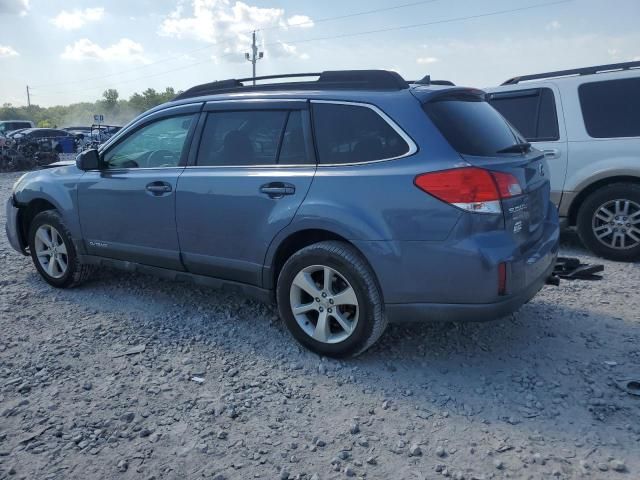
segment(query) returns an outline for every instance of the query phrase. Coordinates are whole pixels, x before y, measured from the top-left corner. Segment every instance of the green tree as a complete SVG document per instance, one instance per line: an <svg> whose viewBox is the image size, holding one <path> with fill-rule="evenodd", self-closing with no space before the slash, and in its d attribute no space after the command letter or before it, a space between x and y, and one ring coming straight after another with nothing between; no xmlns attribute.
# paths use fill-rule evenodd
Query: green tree
<svg viewBox="0 0 640 480"><path fill-rule="evenodd" d="M172 100L177 92L171 87L166 87L164 91L159 92L152 88L147 89L140 93L135 93L127 99L122 99L116 89L108 89L103 92L102 97L94 102L81 102L68 105L59 105L44 108L36 105L18 107L5 102L0 108L0 120L21 119L33 121L36 125L57 125L61 127L76 125L92 125L94 114L104 113L106 123L117 125L123 125L127 123L139 114L162 103Z"/></svg>
<svg viewBox="0 0 640 480"><path fill-rule="evenodd" d="M117 105L118 101L119 95L118 91L115 89L108 89L103 92L103 96L105 105L108 109L112 109L113 107Z"/></svg>

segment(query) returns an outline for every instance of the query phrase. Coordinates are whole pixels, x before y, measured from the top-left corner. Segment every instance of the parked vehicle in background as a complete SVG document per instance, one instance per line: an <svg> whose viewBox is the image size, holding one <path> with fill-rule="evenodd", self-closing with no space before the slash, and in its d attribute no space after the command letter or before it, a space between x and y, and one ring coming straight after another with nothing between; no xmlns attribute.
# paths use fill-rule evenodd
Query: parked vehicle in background
<svg viewBox="0 0 640 480"><path fill-rule="evenodd" d="M95 124L90 126L75 126L65 127L64 129L76 137L79 151L88 148L97 148L102 143L106 141L123 127L118 126Z"/></svg>
<svg viewBox="0 0 640 480"><path fill-rule="evenodd" d="M59 153L72 153L75 149L74 137L68 132L64 130L47 128L30 128L16 132L10 137L13 142L16 149L25 156L30 156L40 151L50 152L53 151Z"/></svg>
<svg viewBox="0 0 640 480"><path fill-rule="evenodd" d="M537 148L544 152L550 166L552 199L558 206L561 219L566 226L576 227L580 237L588 248L606 258L623 261L635 261L640 259L640 61L516 77L495 88L489 88L489 102L499 111Z"/></svg>
<svg viewBox="0 0 640 480"><path fill-rule="evenodd" d="M6 137L8 133L12 132L19 129L33 128L35 126L33 122L29 121L21 120L4 120L0 122L0 135L4 136Z"/></svg>
<svg viewBox="0 0 640 480"><path fill-rule="evenodd" d="M410 85L395 72L373 71L322 72L317 80L247 86L251 79L215 82L194 87L169 102L143 114L98 149L79 154L77 164L28 173L17 182L7 207L7 234L14 249L29 254L41 276L54 287L70 287L86 279L93 265L109 265L248 292L264 299L275 299L285 324L300 343L320 354L340 357L362 353L380 337L389 321L480 321L508 315L537 294L553 270L558 249L559 231L557 212L550 200L548 167L542 153L534 149L485 101L485 91L421 81ZM310 77L310 73L283 77Z"/></svg>

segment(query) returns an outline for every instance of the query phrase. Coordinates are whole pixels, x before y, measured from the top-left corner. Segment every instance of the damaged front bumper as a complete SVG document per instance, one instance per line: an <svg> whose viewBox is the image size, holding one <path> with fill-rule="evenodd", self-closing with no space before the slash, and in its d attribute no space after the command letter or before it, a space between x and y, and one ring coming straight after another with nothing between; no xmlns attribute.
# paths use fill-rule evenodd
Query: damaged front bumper
<svg viewBox="0 0 640 480"><path fill-rule="evenodd" d="M5 231L10 244L15 250L27 256L22 240L18 222L19 208L15 205L15 201L12 195L7 201L5 206L6 218Z"/></svg>

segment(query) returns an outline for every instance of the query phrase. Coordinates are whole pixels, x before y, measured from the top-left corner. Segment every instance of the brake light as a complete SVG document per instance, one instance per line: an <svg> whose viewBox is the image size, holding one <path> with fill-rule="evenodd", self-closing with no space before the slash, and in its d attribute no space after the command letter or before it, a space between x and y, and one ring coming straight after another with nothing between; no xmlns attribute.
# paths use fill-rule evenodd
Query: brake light
<svg viewBox="0 0 640 480"><path fill-rule="evenodd" d="M475 167L466 167L461 168L422 174L417 176L414 182L417 187L439 199L467 211L479 213L498 213L502 211L500 200L521 194L522 190L516 177L510 174L501 172L495 172Z"/></svg>

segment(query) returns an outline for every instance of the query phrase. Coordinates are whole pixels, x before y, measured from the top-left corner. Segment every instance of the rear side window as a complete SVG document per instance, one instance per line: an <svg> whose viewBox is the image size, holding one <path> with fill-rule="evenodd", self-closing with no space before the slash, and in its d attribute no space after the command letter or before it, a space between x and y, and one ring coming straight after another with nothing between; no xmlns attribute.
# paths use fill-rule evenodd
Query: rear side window
<svg viewBox="0 0 640 480"><path fill-rule="evenodd" d="M324 103L313 103L313 121L320 164L344 164L365 162L395 158L408 153L411 149L407 143L393 127L374 110L364 106Z"/></svg>
<svg viewBox="0 0 640 480"><path fill-rule="evenodd" d="M493 156L500 150L525 140L517 137L516 134L498 111L480 97L473 95L456 95L436 99L423 105L425 112L454 149L463 155L486 156Z"/></svg>
<svg viewBox="0 0 640 480"><path fill-rule="evenodd" d="M554 141L559 140L559 130L553 90L546 88L536 89L494 93L490 95L489 102L529 141Z"/></svg>
<svg viewBox="0 0 640 480"><path fill-rule="evenodd" d="M586 129L590 136L596 138L640 137L640 78L621 79L588 83L580 85L578 92Z"/></svg>
<svg viewBox="0 0 640 480"><path fill-rule="evenodd" d="M208 115L202 135L197 162L198 166L240 166L289 164L306 164L308 158L302 122L302 115L301 111L267 110L253 111L249 110L212 112Z"/></svg>

